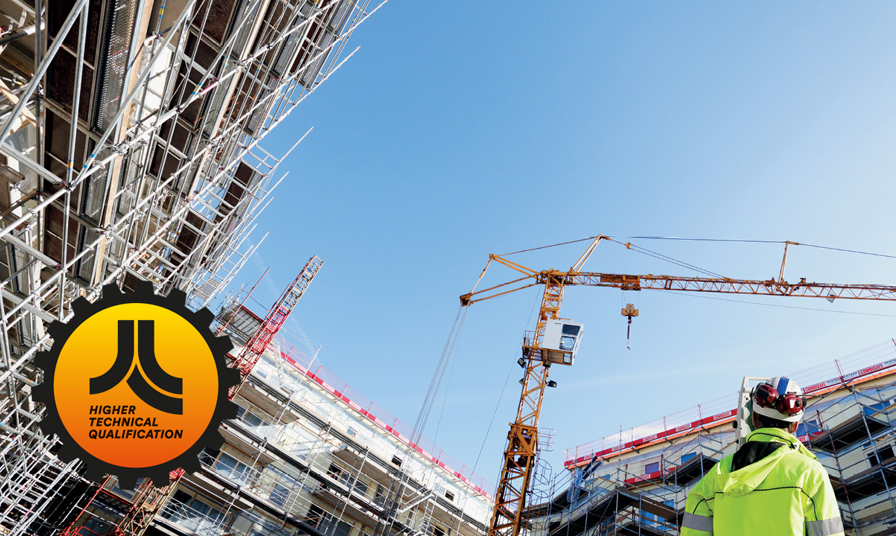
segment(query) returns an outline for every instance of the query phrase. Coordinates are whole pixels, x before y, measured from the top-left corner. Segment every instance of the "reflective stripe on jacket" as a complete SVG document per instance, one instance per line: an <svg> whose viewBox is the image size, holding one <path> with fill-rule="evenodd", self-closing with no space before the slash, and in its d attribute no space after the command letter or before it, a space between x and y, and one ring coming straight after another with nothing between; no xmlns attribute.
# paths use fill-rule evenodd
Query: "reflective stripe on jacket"
<svg viewBox="0 0 896 536"><path fill-rule="evenodd" d="M839 508L827 473L816 457L803 446L798 439L784 430L773 428L761 428L747 436L747 443L736 453L726 457L712 468L688 495L680 535L685 536L706 536L714 533L718 536L762 535L767 536L838 536L844 534Z"/></svg>

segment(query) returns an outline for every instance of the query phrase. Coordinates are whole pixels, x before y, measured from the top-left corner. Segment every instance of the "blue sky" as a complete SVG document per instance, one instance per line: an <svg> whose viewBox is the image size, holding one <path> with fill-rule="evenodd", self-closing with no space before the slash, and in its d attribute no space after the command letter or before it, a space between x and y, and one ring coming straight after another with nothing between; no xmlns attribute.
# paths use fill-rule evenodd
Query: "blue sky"
<svg viewBox="0 0 896 536"><path fill-rule="evenodd" d="M255 296L268 307L314 253L326 263L292 319L321 348L320 361L348 383L410 424L414 423L458 307L458 296L470 290L489 255L604 234L784 240L895 254L892 201L896 192L896 4L813 2L569 2L564 4L489 2L463 7L455 3L393 0L359 29L348 47L362 49L267 140L266 150L282 154L309 126L316 128L282 166L291 172L258 224L271 234L236 282L253 282L270 265L271 271ZM547 459L559 471L565 449L733 392L743 375L775 375L825 362L894 337L894 317L831 313L835 310L896 316L893 303L850 303L787 299L742 299L825 311L759 306L643 291L639 296L606 289L570 288L561 315L586 323L586 332L575 368L551 371L559 387L548 392L541 425L557 429L557 450ZM440 396L426 434L455 457L471 465L484 450L476 472L496 481L507 424L513 418L519 394L517 360L522 332L534 327L535 290L472 306L461 334L446 396ZM778 275L782 245L635 241L642 246L731 277L766 279ZM896 284L896 260L795 247L789 254L787 277L829 282ZM685 269L605 243L585 268L612 273L693 275ZM581 243L514 257L534 269L570 267L586 245ZM639 306L631 352L625 349L625 322L618 312L628 301ZM491 268L484 284L510 279L511 272ZM485 434L497 406L492 433Z"/></svg>

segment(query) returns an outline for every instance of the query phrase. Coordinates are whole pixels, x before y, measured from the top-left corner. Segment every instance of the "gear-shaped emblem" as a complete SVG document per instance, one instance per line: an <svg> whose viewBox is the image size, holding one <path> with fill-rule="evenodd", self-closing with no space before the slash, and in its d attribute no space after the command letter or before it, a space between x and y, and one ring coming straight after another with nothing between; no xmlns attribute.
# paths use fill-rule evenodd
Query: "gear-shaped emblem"
<svg viewBox="0 0 896 536"><path fill-rule="evenodd" d="M155 295L152 284L143 280L133 293L123 293L113 284L104 286L101 298L92 303L82 297L71 303L75 314L68 323L54 322L47 329L54 342L49 351L37 353L34 363L44 371L43 383L33 387L33 399L46 405L46 414L39 425L45 434L57 434L63 443L58 455L65 461L79 458L86 463L86 476L98 482L106 474L117 475L121 489L132 489L138 478L150 478L157 487L168 483L170 472L180 468L191 474L199 469L198 454L205 448L219 448L224 441L217 429L223 419L235 418L237 406L228 399L229 390L240 381L239 372L226 366L226 353L233 347L227 336L215 337L209 328L214 316L207 308L194 312L185 307L186 294L173 289L167 297Z"/></svg>

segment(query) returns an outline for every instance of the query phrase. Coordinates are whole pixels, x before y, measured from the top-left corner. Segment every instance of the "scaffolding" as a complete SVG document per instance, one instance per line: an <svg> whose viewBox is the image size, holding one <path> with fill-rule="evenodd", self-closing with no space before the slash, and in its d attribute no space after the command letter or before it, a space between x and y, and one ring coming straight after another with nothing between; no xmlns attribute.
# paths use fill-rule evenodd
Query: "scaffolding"
<svg viewBox="0 0 896 536"><path fill-rule="evenodd" d="M890 534L896 518L896 455L893 450L896 439L896 381L882 386L853 389L851 393L824 401L811 407L813 431L809 446L828 470L840 505L845 527L854 531L856 535Z"/></svg>
<svg viewBox="0 0 896 536"><path fill-rule="evenodd" d="M138 280L150 280L160 294L176 289L186 292L190 308L210 307L259 245L249 240L256 221L284 176L276 172L281 161L258 144L348 59L343 50L355 29L383 4L369 10L367 0L58 0L0 0L0 13L17 22L0 30L0 255L0 386L0 529L9 534L56 534L77 509L72 506L83 494L132 498L84 486L79 462L62 463L55 455L60 443L36 429L44 408L32 401L29 391L41 378L31 359L50 344L45 324L72 316L71 302L81 296L94 301L105 283L132 290Z"/></svg>
<svg viewBox="0 0 896 536"><path fill-rule="evenodd" d="M237 418L226 422L220 427L226 443L218 450L205 450L200 456L200 472L183 476L170 490L164 503L153 503L156 509L143 530L179 534L282 535L299 533L314 536L371 536L378 525L389 524L391 535L428 536L477 536L485 530L490 498L459 478L453 468L424 457L419 451L407 455L407 444L325 387L321 379L326 374L308 355L276 342L268 348L233 400L239 407ZM111 528L129 501L138 501L117 488L115 479L110 477L97 495L102 501L88 500L80 506L81 514L72 525L70 534L90 534L87 520L98 519ZM388 496L400 481L409 490L401 495L395 514L387 512Z"/></svg>
<svg viewBox="0 0 896 536"><path fill-rule="evenodd" d="M91 493L82 493L74 507L75 517L65 530L64 535L179 533L249 535L308 534L312 536L370 536L385 528L388 535L431 536L476 536L484 531L490 498L481 487L489 485L422 438L413 445L403 433L408 427L376 407L283 338L282 332L259 352L233 399L239 408L236 419L223 422L220 429L226 443L219 449L202 451L198 474L181 474L163 490L143 482L135 493L122 491L112 476ZM244 303L236 300L222 307L216 319L217 329L244 345L232 353L242 355L259 335L270 330L269 323L247 309ZM284 296L303 292L322 263L314 256ZM273 306L267 318L283 314L283 298ZM277 327L286 319L277 317Z"/></svg>
<svg viewBox="0 0 896 536"><path fill-rule="evenodd" d="M607 457L603 459L593 458L589 466L562 473L539 494L549 496L549 500L537 503L526 512L527 525L531 534L550 536L586 536L616 534L677 535L688 490L701 479L712 466L722 459L724 448L734 441L734 432L729 428L725 430L699 430L693 435L679 437L661 449L635 455Z"/></svg>

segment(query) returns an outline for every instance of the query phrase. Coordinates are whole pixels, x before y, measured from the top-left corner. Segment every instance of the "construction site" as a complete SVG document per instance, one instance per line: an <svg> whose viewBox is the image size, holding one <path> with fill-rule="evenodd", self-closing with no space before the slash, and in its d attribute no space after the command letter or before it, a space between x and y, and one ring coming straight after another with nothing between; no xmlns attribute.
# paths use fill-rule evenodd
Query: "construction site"
<svg viewBox="0 0 896 536"><path fill-rule="evenodd" d="M232 284L265 239L256 223L286 175L279 165L308 135L300 132L288 151L276 155L263 149L265 138L353 56L347 47L355 30L384 5L368 0L0 0L0 14L14 23L0 27L0 431L0 534L13 536L272 535L345 536L586 536L679 534L689 491L720 461L737 450L738 393L565 449L562 469L552 471L542 457L553 448L554 434L539 421L552 367L573 366L586 327L559 314L566 290L580 285L634 292L653 291L837 300L896 301L896 287L876 284L787 282L787 241L777 279L729 279L708 272L695 276L630 275L583 271L598 245L615 242L630 249L639 247L603 235L589 236L585 250L569 270L533 270L504 255L492 255L472 290L460 296L460 309L417 422L410 426L338 377L282 328L325 264L313 255L269 309L250 303L251 290ZM238 415L221 422L222 446L199 454L199 472L171 471L168 482L89 477L81 460L66 461L60 438L38 427L47 410L31 393L45 379L34 358L54 343L48 325L73 318L77 299L99 300L105 286L132 292L148 282L157 295L183 295L190 311L212 310L211 331L232 341L226 364L241 375L231 394ZM847 535L896 535L896 341L891 340L803 371L785 371L802 386L808 405L795 436L818 457L831 479ZM517 412L507 434L500 472L456 459L423 435L467 311L475 303L534 287L540 292L534 329L525 333L515 361L524 373ZM490 265L513 272L508 282L477 289ZM629 331L639 309L627 302L621 312Z"/></svg>
<svg viewBox="0 0 896 536"><path fill-rule="evenodd" d="M738 397L734 394L679 412L566 451L564 464L567 471L533 493L529 520L531 533L554 536L588 534L678 534L687 493L713 466L735 450L735 410ZM789 375L804 384L812 401L797 432L797 437L817 455L830 476L841 510L844 525L850 534L892 534L894 518L893 462L894 419L890 416L894 409L896 389L896 345L892 340L828 363Z"/></svg>

